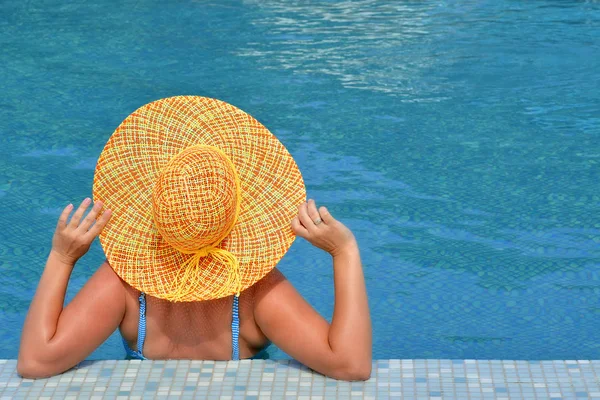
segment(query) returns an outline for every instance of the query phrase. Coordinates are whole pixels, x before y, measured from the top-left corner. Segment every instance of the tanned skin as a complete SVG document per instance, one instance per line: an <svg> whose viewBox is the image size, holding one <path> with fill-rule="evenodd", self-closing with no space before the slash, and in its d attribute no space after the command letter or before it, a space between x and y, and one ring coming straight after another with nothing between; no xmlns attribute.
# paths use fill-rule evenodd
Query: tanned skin
<svg viewBox="0 0 600 400"><path fill-rule="evenodd" d="M333 217L325 207L317 208L313 199L298 206L298 215L290 222L294 233L331 255L334 273L335 301L332 322L328 322L313 309L276 268L240 296L240 354L243 359L251 357L271 342L308 367L327 376L344 380L365 380L370 377L372 360L372 332L366 289L358 245L351 231ZM70 303L65 307L64 302L68 281L77 261L89 250L91 244L110 220L111 210L106 210L99 216L104 204L97 201L84 219L83 215L91 204L91 199L85 199L69 220L74 206L67 206L59 218L50 253L23 327L17 367L18 374L27 378L42 378L62 373L84 360L118 328L134 350L137 337L137 326L139 315L138 291L120 279L107 262L103 263ZM147 296L147 336L143 351L146 357L152 359L201 359L226 360L231 358L231 311L232 297L202 302L174 303Z"/></svg>

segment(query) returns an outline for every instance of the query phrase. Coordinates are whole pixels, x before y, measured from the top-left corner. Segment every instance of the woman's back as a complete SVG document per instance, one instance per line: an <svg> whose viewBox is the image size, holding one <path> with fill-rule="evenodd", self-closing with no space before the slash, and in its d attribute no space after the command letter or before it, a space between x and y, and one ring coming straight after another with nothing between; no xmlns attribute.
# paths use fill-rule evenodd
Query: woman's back
<svg viewBox="0 0 600 400"><path fill-rule="evenodd" d="M233 336L233 296L215 300L199 302L183 302L175 303L145 295L146 309L146 334L142 351L145 357L151 359L194 359L231 360ZM239 354L241 359L253 357L268 345L269 341L257 325L254 316L255 295L257 290L264 290L283 280L283 275L274 269L264 280L240 294L239 301ZM122 281L125 291L126 312L119 327L121 334L131 349L137 350L140 314L140 292ZM101 267L111 269L107 262Z"/></svg>

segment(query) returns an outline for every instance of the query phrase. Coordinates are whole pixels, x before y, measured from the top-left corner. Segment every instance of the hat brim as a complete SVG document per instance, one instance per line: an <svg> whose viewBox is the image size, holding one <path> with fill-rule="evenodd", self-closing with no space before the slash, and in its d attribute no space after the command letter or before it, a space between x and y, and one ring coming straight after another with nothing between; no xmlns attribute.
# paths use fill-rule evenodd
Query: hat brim
<svg viewBox="0 0 600 400"><path fill-rule="evenodd" d="M288 250L295 238L290 222L297 213L297 206L306 199L305 187L298 166L281 142L252 116L229 104L215 99L195 96L177 96L156 101L141 107L124 120L109 139L100 156L96 167L93 188L94 201L103 201L105 207L112 210L113 216L100 235L100 242L111 266L122 279L133 287L151 296L163 298L174 292L182 272L180 267L191 255L182 254L163 240L155 227L152 214L152 190L161 170L170 159L189 146L203 144L218 147L228 156L235 166L241 183L241 207L238 219L232 231L218 246L231 252L239 261L242 291L251 286L271 271ZM185 284L194 285L180 301L195 301L215 299L227 281L229 274L228 268L207 255L195 271L203 279L193 279ZM237 290L232 287L224 295L233 295Z"/></svg>

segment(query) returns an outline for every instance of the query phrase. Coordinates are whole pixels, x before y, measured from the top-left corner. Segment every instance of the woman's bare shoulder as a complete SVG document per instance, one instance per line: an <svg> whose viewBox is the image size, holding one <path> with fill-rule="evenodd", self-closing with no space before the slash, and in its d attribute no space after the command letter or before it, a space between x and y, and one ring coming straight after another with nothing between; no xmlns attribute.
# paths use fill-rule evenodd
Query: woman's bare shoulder
<svg viewBox="0 0 600 400"><path fill-rule="evenodd" d="M102 279L108 283L109 282L116 285L120 283L129 297L133 297L136 299L141 294L139 290L135 289L123 280L114 270L110 265L108 260L105 260L98 270L97 274L98 273L102 274Z"/></svg>
<svg viewBox="0 0 600 400"><path fill-rule="evenodd" d="M123 328L122 324L126 322L130 314L135 314L135 318L137 321L137 315L139 312L139 297L141 292L131 286L120 277L118 275L109 264L108 260L105 260L103 264L100 267L97 273L102 275L101 279L104 283L122 287L122 291L124 295L125 306L125 310L122 322L120 325L121 330Z"/></svg>
<svg viewBox="0 0 600 400"><path fill-rule="evenodd" d="M116 290L121 291L121 288L128 286L117 274L112 268L106 259L99 267L89 280L87 284L104 286Z"/></svg>
<svg viewBox="0 0 600 400"><path fill-rule="evenodd" d="M274 267L267 275L260 280L252 287L254 292L254 298L255 302L257 302L270 292L274 288L283 282L287 282L286 278L280 270Z"/></svg>

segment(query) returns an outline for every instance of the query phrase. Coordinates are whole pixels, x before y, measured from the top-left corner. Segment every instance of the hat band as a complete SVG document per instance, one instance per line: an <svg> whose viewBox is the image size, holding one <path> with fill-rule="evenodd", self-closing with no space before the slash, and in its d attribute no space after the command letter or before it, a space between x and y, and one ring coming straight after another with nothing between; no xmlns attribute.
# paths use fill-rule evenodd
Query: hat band
<svg viewBox="0 0 600 400"><path fill-rule="evenodd" d="M181 273L177 275L176 289L164 297L168 301L179 301L189 296L200 283L201 277L196 272L203 257L209 256L227 266L229 272L225 282L218 291L214 292L215 298L227 297L231 292L231 286L235 287L235 294L239 297L241 290L241 279L238 259L229 251L217 247L230 233L234 227L240 212L241 200L241 186L238 174L234 164L222 150L214 146L202 145L192 146L208 148L221 154L233 172L235 179L236 207L233 222L225 232L212 244L197 250L186 250L173 246L175 249L184 254L192 254L192 256L181 265L180 269Z"/></svg>
<svg viewBox="0 0 600 400"><path fill-rule="evenodd" d="M239 263L236 257L229 251L212 246L208 246L196 251L184 251L177 249L184 254L193 254L193 256L184 262L180 268L181 274L178 274L177 281L177 288L172 292L166 295L165 299L171 301L179 301L188 296L198 286L201 279L198 273L193 273L197 270L202 258L210 255L216 260L227 266L229 273L226 280L219 290L215 291L215 298L220 298L231 294L231 286L235 287L235 294L239 297L241 290L241 278L239 268Z"/></svg>

